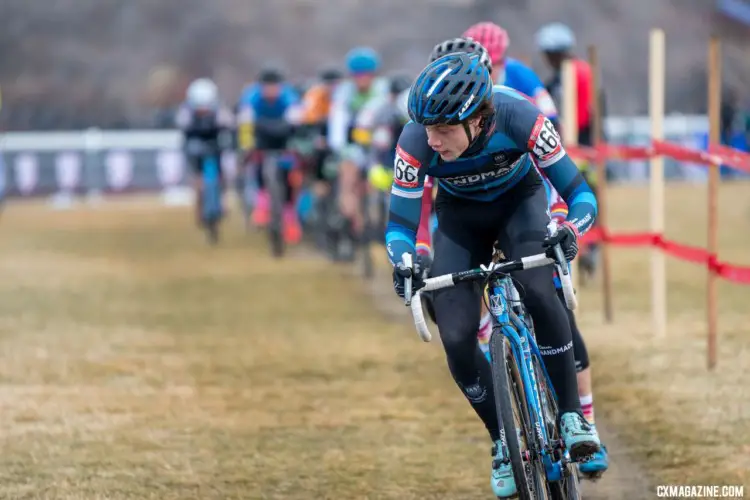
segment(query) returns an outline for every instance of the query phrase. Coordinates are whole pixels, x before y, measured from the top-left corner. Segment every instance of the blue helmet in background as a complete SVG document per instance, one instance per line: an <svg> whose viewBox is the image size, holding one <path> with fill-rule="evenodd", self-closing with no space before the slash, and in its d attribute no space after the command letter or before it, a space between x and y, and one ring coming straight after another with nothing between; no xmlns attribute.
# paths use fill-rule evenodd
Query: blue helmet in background
<svg viewBox="0 0 750 500"><path fill-rule="evenodd" d="M492 97L493 84L492 79L479 54L454 53L443 56L431 63L420 73L411 89L408 100L408 110L410 118L415 122L424 125L448 124L453 125L461 123L473 114L484 101Z"/></svg>
<svg viewBox="0 0 750 500"><path fill-rule="evenodd" d="M379 70L380 66L380 58L378 54L374 49L367 47L358 47L350 50L346 57L346 64L348 72L354 74L373 73Z"/></svg>

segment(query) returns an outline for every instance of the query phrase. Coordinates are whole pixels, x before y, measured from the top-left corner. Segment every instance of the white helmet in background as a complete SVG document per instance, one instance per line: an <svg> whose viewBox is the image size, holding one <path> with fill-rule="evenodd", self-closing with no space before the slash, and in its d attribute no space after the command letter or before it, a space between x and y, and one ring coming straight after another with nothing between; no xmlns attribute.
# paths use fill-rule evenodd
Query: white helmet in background
<svg viewBox="0 0 750 500"><path fill-rule="evenodd" d="M191 82L186 93L186 98L189 105L193 107L202 108L213 108L218 106L219 102L219 95L217 86L212 80L205 78L201 78Z"/></svg>
<svg viewBox="0 0 750 500"><path fill-rule="evenodd" d="M549 52L560 52L570 50L575 46L576 42L575 36L572 30L565 24L559 22L555 22L546 25L539 29L536 35L536 43L540 51Z"/></svg>

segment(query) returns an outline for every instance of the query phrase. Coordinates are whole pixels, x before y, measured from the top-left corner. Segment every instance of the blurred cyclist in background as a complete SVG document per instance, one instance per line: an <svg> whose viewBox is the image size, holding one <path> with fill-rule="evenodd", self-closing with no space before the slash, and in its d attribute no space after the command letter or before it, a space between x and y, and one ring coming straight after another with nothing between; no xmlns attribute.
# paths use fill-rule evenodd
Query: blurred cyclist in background
<svg viewBox="0 0 750 500"><path fill-rule="evenodd" d="M482 22L473 25L464 32L463 37L470 38L482 45L487 51L490 58L492 78L496 84L508 86L525 94L557 128L558 113L554 101L540 79L533 70L519 60L508 57L506 53L510 42L508 34L502 27L490 22Z"/></svg>
<svg viewBox="0 0 750 500"><path fill-rule="evenodd" d="M311 128L314 143L313 164L313 189L316 199L321 199L327 196L331 189L330 180L325 171L326 162L330 154L328 142L328 122L332 104L333 95L337 86L343 77L342 73L338 68L330 67L322 70L319 75L319 82L308 89L303 98L301 124Z"/></svg>
<svg viewBox="0 0 750 500"><path fill-rule="evenodd" d="M224 178L221 166L221 153L231 147L231 133L234 123L231 111L221 103L217 86L213 81L207 78L199 78L190 83L187 89L185 102L179 107L175 117L176 126L182 131L184 141L183 146L184 154L192 172L192 183L196 191L196 219L198 224L202 224L201 208L202 204L202 190L203 186L202 171L204 160L208 155L215 156L219 168L221 181L223 186Z"/></svg>
<svg viewBox="0 0 750 500"><path fill-rule="evenodd" d="M368 165L368 151L371 141L372 117L370 113L362 113L369 102L380 99L388 93L387 81L377 78L381 63L379 54L370 47L359 47L350 50L346 57L346 67L350 78L341 83L335 91L329 120L328 135L330 148L341 160L338 171L338 186L339 208L342 216L341 227L336 230L341 236L338 246L336 258L350 260L354 258L354 243L359 240L363 229L363 219L360 202L361 194Z"/></svg>
<svg viewBox="0 0 750 500"><path fill-rule="evenodd" d="M543 26L536 34L536 43L545 61L551 69L553 74L546 86L556 102L561 105L563 96L562 81L562 66L564 61L569 60L573 65L575 73L577 108L578 143L587 146L592 146L591 119L592 98L591 94L592 82L591 68L586 61L576 57L572 52L576 42L574 33L568 26L556 22Z"/></svg>
<svg viewBox="0 0 750 500"><path fill-rule="evenodd" d="M587 61L577 57L572 53L576 43L575 34L567 25L557 22L544 25L536 34L536 43L543 56L553 73L551 78L546 85L555 102L560 106L563 98L562 79L562 63L567 60L572 63L575 75L578 144L584 146L594 146L592 125L593 99L592 92L593 84L591 68ZM579 260L584 277L594 275L598 251L598 244L582 245ZM596 194L596 172L594 166L584 160L578 160L577 166L592 189ZM598 97L602 105L601 110L604 115L604 99L601 93Z"/></svg>
<svg viewBox="0 0 750 500"><path fill-rule="evenodd" d="M239 145L249 167L254 168L258 190L252 218L253 223L260 228L266 226L270 220L270 198L265 186L268 175L279 175L284 188L283 236L288 243L297 243L301 238L301 230L292 201L293 195L289 172L293 163L287 153L288 142L294 132L294 125L299 121L299 96L290 84L286 82L283 72L275 66L266 66L260 72L257 83L251 84L243 92L238 103Z"/></svg>
<svg viewBox="0 0 750 500"><path fill-rule="evenodd" d="M378 238L383 243L387 213L388 199L393 177L393 168L395 157L395 149L402 130L409 120L407 104L408 94L412 79L404 74L394 74L389 79L389 92L384 99L373 102L372 138L370 156L370 167L368 171L369 191L381 194L376 199L380 202L378 206L378 220L373 226L374 230L370 238Z"/></svg>

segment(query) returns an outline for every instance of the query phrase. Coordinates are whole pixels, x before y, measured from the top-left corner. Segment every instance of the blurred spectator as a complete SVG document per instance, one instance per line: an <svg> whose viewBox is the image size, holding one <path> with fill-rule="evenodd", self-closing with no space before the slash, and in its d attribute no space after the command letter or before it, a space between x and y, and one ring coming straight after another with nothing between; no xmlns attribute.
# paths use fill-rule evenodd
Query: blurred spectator
<svg viewBox="0 0 750 500"><path fill-rule="evenodd" d="M162 129L174 127L174 117L180 104L186 81L185 77L179 69L170 65L160 65L150 70L146 84L145 100L153 110L153 114L151 118L151 126Z"/></svg>
<svg viewBox="0 0 750 500"><path fill-rule="evenodd" d="M735 89L728 87L723 90L722 95L720 111L720 140L723 145L732 145L732 139L735 129L735 122L738 117L738 97Z"/></svg>

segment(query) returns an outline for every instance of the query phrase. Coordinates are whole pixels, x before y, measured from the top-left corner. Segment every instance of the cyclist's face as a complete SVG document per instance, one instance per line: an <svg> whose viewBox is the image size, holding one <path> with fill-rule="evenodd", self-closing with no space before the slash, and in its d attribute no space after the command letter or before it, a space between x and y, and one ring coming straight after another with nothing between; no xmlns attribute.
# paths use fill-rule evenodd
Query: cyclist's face
<svg viewBox="0 0 750 500"><path fill-rule="evenodd" d="M425 127L427 134L428 144L434 151L438 152L444 161L452 161L458 158L469 146L469 139L463 125L451 125L440 124ZM475 133L474 126L471 122L469 125L473 136Z"/></svg>
<svg viewBox="0 0 750 500"><path fill-rule="evenodd" d="M262 85L261 91L263 98L269 100L273 100L277 99L280 94L281 90L281 85L277 83L266 83Z"/></svg>
<svg viewBox="0 0 750 500"><path fill-rule="evenodd" d="M554 70L559 71L566 56L565 52L559 51L553 52L543 52L544 57L546 61Z"/></svg>
<svg viewBox="0 0 750 500"><path fill-rule="evenodd" d="M365 91L369 89L372 84L375 77L374 73L363 73L359 74L354 74L353 79L356 86L359 91Z"/></svg>

